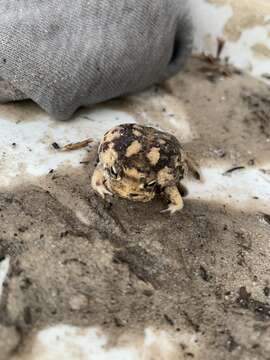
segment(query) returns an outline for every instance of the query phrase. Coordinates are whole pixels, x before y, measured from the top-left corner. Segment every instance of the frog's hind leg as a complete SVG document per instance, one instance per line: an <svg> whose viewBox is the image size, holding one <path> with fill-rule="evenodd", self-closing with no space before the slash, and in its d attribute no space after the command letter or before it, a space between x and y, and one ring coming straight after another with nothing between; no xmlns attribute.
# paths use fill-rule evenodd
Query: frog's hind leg
<svg viewBox="0 0 270 360"><path fill-rule="evenodd" d="M188 196L189 192L185 185L183 185L183 184L179 182L177 185L177 187L179 191L181 196L184 197Z"/></svg>
<svg viewBox="0 0 270 360"><path fill-rule="evenodd" d="M195 179L199 181L202 181L202 177L201 172L198 166L194 160L190 155L186 155L186 156L185 160L188 171L188 174L192 176Z"/></svg>
<svg viewBox="0 0 270 360"><path fill-rule="evenodd" d="M183 207L184 205L182 197L179 191L177 186L166 186L164 190L165 196L169 199L170 203L167 209L160 211L163 212L169 212L172 214L176 212L176 211L180 211Z"/></svg>

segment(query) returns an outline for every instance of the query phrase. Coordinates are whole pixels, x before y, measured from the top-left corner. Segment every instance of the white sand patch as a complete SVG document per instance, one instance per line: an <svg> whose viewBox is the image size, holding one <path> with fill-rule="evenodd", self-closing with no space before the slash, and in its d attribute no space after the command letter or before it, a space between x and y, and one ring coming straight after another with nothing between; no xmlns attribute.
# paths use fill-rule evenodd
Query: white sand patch
<svg viewBox="0 0 270 360"><path fill-rule="evenodd" d="M144 335L133 335L127 333L114 340L114 346L109 346L109 338L102 330L95 328L81 328L65 325L59 325L40 331L37 335L34 341L31 351L21 359L34 360L53 360L57 359L74 360L171 360L185 360L185 352L193 353L195 360L199 349L197 336L190 334L170 334L165 331L148 328L145 330ZM181 349L180 345L182 343L185 350ZM15 356L14 360L19 358Z"/></svg>
<svg viewBox="0 0 270 360"><path fill-rule="evenodd" d="M214 5L209 3L205 0L188 0L190 7L195 30L194 39L194 51L199 53L204 52L209 53L216 54L217 44L217 37L223 37L223 31L225 26L228 21L233 15L233 11L231 5Z"/></svg>
<svg viewBox="0 0 270 360"><path fill-rule="evenodd" d="M99 109L88 113L87 117L65 122L56 121L51 119L45 115L33 121L23 121L18 123L6 119L0 118L0 127L1 131L0 144L0 188L19 184L30 176L40 176L45 174L61 165L68 164L75 166L80 166L80 162L85 155L85 150L81 150L63 153L53 149L51 144L55 142L62 145L72 142L77 142L88 138L92 138L98 141L106 131L112 127L122 123L126 123L135 122L131 116L123 112L104 109Z"/></svg>
<svg viewBox="0 0 270 360"><path fill-rule="evenodd" d="M144 125L151 126L164 131L167 131L174 135L183 143L190 142L197 136L193 128L192 130L190 124L184 103L178 98L170 94L157 93L152 90L149 90L129 97L130 105L130 109L134 114Z"/></svg>
<svg viewBox="0 0 270 360"><path fill-rule="evenodd" d="M252 48L257 44L262 44L270 50L270 39L269 35L270 31L270 25L266 26L257 26L243 31L238 41L234 42L228 41L224 49L224 53L222 54L224 57L229 56L231 63L237 67L241 69L249 70L253 76L259 77L262 75L266 74L270 75L270 59L266 56L258 56Z"/></svg>
<svg viewBox="0 0 270 360"><path fill-rule="evenodd" d="M248 71L253 75L270 84L270 81L260 76L267 74L269 75L270 69L270 61L268 56L260 56L253 48L256 44L263 45L270 50L270 39L269 35L270 29L270 23L268 21L270 14L265 13L265 24L248 28L243 30L240 37L237 41L226 41L224 49L221 55L222 58L229 57L230 63L241 69ZM194 46L194 53L206 52L216 56L217 46L217 40L219 37L225 39L224 30L226 24L234 14L231 5L217 5L208 3L207 0L189 0L190 7L195 29ZM264 4L265 9L269 9L268 4ZM243 12L245 8L243 3Z"/></svg>
<svg viewBox="0 0 270 360"><path fill-rule="evenodd" d="M189 198L217 202L239 209L244 209L252 211L258 211L270 213L270 163L264 165L263 168L258 169L254 168L240 169L228 174L223 174L231 167L227 165L217 164L209 166L203 166L201 170L204 180L202 183L186 180L185 183L189 190Z"/></svg>

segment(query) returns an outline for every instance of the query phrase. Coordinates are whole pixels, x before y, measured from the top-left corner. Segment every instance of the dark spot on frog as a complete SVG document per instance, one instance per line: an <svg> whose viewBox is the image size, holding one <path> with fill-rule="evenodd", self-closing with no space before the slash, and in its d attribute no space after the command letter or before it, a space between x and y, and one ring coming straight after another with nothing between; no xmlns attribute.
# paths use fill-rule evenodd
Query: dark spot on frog
<svg viewBox="0 0 270 360"><path fill-rule="evenodd" d="M113 141L114 145L114 148L117 152L119 156L119 158L125 157L126 150L132 143L135 139L134 135L129 135L131 136L126 136L120 137L120 138Z"/></svg>
<svg viewBox="0 0 270 360"><path fill-rule="evenodd" d="M104 151L108 150L110 142L105 142L101 144L101 148L100 151Z"/></svg>

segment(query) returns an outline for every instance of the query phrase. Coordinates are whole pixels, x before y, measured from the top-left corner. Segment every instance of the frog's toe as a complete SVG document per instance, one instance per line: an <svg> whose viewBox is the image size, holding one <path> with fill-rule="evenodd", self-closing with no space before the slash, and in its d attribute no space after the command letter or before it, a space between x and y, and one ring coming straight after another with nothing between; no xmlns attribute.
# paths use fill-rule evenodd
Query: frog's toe
<svg viewBox="0 0 270 360"><path fill-rule="evenodd" d="M176 212L177 211L179 211L184 207L183 200L177 187L178 186L169 186L164 189L164 192L170 203L169 204L168 208L162 211L163 212L169 212L172 214Z"/></svg>
<svg viewBox="0 0 270 360"><path fill-rule="evenodd" d="M97 185L93 186L94 190L104 199L106 194L111 196L114 195L106 188L104 184L95 184Z"/></svg>
<svg viewBox="0 0 270 360"><path fill-rule="evenodd" d="M99 194L102 198L105 198L105 195L112 195L112 194L107 188L104 183L105 182L105 178L104 178L102 169L101 168L97 166L94 172L91 180L91 184L94 191Z"/></svg>
<svg viewBox="0 0 270 360"><path fill-rule="evenodd" d="M173 203L169 204L168 208L161 211L161 213L170 212L171 215L178 211L182 210L183 208L183 203L181 204L171 204Z"/></svg>

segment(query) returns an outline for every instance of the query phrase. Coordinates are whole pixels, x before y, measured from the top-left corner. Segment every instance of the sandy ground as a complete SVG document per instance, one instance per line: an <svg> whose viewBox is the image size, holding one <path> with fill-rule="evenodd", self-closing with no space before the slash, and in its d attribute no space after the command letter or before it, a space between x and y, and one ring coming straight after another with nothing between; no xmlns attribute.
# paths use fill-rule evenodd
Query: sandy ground
<svg viewBox="0 0 270 360"><path fill-rule="evenodd" d="M88 163L76 169L63 167L39 179L38 184L21 186L11 191L0 192L0 258L10 260L9 273L4 285L0 310L0 359L30 358L32 340L38 330L61 323L83 326L100 326L110 333L112 345L119 335L129 332L140 333L147 326L196 337L199 352L181 341L175 359L221 360L230 359L270 359L270 301L270 247L269 243L270 225L270 213L257 211L254 197L245 209L237 210L221 203L187 199L183 211L171 217L159 212L167 205L159 198L148 204L137 204L114 198L104 202L94 194L89 185L95 154L94 149L85 156ZM180 103L185 104L191 131L184 139L187 148L201 165L215 163L228 164L228 173L223 176L234 176L235 172L257 167L268 176L268 170L265 165L270 153L270 111L269 88L251 77L234 71L226 77L218 67L194 58L183 72L160 87L156 87L143 94L111 102L108 106L122 109L132 114L138 122L145 123L148 116L155 120L153 124L171 130L170 123L183 111ZM170 121L164 124L164 114L167 110L163 103L170 104ZM181 139L183 129L174 127L174 133Z"/></svg>

